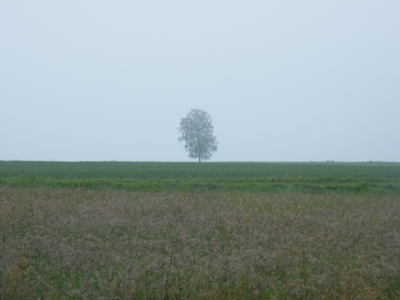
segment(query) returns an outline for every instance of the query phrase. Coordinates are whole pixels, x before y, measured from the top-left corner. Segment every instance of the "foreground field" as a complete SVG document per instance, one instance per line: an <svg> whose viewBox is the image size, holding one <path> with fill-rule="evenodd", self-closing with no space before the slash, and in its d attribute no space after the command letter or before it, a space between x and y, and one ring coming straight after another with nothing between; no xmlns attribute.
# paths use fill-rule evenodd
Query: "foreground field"
<svg viewBox="0 0 400 300"><path fill-rule="evenodd" d="M232 192L141 192L127 191L32 188L12 188L2 185L0 192L0 288L0 299L187 299L269 299L400 299L400 204L398 195L352 194L258 193Z"/></svg>

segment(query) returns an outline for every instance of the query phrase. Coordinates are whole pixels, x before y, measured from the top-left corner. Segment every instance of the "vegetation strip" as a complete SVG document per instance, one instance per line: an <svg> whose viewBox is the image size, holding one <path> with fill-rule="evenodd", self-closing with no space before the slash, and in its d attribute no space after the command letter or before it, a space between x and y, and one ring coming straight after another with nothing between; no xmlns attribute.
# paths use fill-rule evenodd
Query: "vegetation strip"
<svg viewBox="0 0 400 300"><path fill-rule="evenodd" d="M167 191L236 191L259 192L276 192L289 191L312 192L332 192L355 193L371 192L384 193L400 193L400 180L372 178L368 179L360 178L336 178L332 177L314 178L278 178L256 179L233 179L225 178L203 179L144 179L140 180L130 179L59 179L37 178L32 177L28 178L0 178L0 185L14 187L39 187L62 188L94 189L129 190L154 192Z"/></svg>
<svg viewBox="0 0 400 300"><path fill-rule="evenodd" d="M217 178L250 179L283 178L287 177L298 178L321 178L325 177L346 178L379 178L400 180L400 163L279 163L247 162L239 163L235 162L223 163L185 163L163 162L47 162L25 161L0 161L0 178L17 177L28 177L58 179L92 179L97 178L120 179L209 179Z"/></svg>

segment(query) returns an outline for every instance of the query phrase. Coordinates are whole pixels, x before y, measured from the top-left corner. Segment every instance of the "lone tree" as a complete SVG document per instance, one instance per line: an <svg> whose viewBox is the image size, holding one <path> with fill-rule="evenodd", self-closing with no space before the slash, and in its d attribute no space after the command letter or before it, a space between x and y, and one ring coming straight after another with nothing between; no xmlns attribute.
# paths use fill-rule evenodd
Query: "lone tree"
<svg viewBox="0 0 400 300"><path fill-rule="evenodd" d="M178 138L178 142L185 141L185 150L189 152L189 158L198 158L200 163L202 159L205 160L209 160L214 152L217 151L217 146L218 144L214 135L213 137L213 127L211 117L208 113L202 110L195 108L197 109L192 109L186 117L181 119L180 126L177 131L182 135Z"/></svg>

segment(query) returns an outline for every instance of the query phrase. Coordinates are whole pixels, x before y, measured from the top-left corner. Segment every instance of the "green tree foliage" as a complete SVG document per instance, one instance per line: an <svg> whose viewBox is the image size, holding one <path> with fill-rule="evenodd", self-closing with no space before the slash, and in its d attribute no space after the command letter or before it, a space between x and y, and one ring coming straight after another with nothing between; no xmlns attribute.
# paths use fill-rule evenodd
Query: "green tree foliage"
<svg viewBox="0 0 400 300"><path fill-rule="evenodd" d="M202 110L195 108L197 109L192 109L186 117L181 119L180 126L177 131L182 135L178 139L179 142L185 141L185 150L189 152L189 158L198 158L200 163L202 159L205 160L209 160L214 152L216 152L218 143L217 144L216 138L213 134L213 127L211 117L208 113Z"/></svg>

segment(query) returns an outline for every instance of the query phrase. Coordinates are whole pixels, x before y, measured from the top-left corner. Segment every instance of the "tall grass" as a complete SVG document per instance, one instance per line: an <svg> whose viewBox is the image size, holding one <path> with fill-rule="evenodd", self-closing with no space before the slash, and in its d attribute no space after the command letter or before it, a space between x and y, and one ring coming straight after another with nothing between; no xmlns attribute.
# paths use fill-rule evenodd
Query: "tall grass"
<svg viewBox="0 0 400 300"><path fill-rule="evenodd" d="M351 194L261 193L233 192L141 192L127 191L32 188L12 188L0 186L0 299L242 299L400 299L400 204L398 195Z"/></svg>

